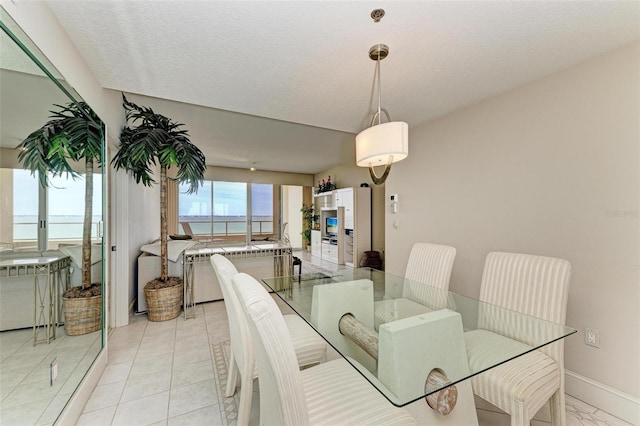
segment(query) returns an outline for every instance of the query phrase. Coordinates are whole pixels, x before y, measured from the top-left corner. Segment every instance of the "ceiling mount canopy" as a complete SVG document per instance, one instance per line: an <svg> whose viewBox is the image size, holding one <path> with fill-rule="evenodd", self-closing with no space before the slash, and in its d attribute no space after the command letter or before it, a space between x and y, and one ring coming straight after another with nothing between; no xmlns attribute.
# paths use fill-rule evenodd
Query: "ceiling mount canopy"
<svg viewBox="0 0 640 426"><path fill-rule="evenodd" d="M371 13L371 17L376 23L380 21L385 14L385 13L384 9L374 9Z"/></svg>
<svg viewBox="0 0 640 426"><path fill-rule="evenodd" d="M405 159L408 155L408 126L407 122L393 121L387 110L381 107L380 62L389 55L389 46L382 44L376 44L369 49L369 57L376 62L376 66L378 97L378 108L372 118L370 127L360 132L356 137L356 160L357 166L369 168L372 181L377 185L384 183L390 171L392 163ZM375 173L374 166L385 165L385 170L379 178ZM387 122L382 123L382 113L386 116Z"/></svg>

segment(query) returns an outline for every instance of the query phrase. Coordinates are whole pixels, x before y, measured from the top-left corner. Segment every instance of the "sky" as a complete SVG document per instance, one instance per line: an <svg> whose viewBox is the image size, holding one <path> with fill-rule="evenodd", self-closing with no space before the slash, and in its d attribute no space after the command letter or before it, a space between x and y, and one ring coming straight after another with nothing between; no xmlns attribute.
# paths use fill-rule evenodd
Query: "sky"
<svg viewBox="0 0 640 426"><path fill-rule="evenodd" d="M179 198L179 216L211 216L211 202L212 188L214 195L214 216L245 216L247 205L246 197L247 189L247 183L210 181L206 181L204 186L200 188L196 194L186 194L187 186L181 186ZM50 179L49 195L49 216L84 216L84 176L75 180L64 177L58 177ZM38 181L29 171L21 169L14 169L14 184L13 203L15 216L38 216ZM265 216L269 217L273 215L273 184L251 184L252 192L252 208L254 216ZM93 208L94 216L100 214L102 207L101 174L94 174L94 199Z"/></svg>
<svg viewBox="0 0 640 426"><path fill-rule="evenodd" d="M84 216L84 205L85 181L83 176L75 180L63 176L50 179L48 202L49 216ZM15 216L38 216L38 181L28 170L20 169L14 169L13 174L14 183L13 202ZM99 215L102 210L102 193L101 189L102 174L94 174L93 215Z"/></svg>
<svg viewBox="0 0 640 426"><path fill-rule="evenodd" d="M204 186L200 188L196 194L185 194L187 186L181 186L179 198L179 216L211 216L211 199L213 191L214 204L213 216L245 216L247 207L247 183L235 182L206 181ZM251 184L252 192L252 208L254 216L273 216L273 184Z"/></svg>

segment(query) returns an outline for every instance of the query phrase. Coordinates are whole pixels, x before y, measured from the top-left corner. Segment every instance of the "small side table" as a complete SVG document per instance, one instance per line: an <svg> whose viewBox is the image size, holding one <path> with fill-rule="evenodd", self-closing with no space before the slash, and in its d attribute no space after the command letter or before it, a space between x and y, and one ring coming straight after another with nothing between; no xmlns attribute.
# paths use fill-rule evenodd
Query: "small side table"
<svg viewBox="0 0 640 426"><path fill-rule="evenodd" d="M20 259L8 259L0 261L0 277L7 278L25 277L32 276L34 280L34 309L33 342L34 347L37 343L47 343L56 338L56 328L59 323L61 289L67 289L69 281L69 270L71 259L67 256L52 256L48 257L27 257ZM42 328L45 332L45 337L39 339L38 334Z"/></svg>

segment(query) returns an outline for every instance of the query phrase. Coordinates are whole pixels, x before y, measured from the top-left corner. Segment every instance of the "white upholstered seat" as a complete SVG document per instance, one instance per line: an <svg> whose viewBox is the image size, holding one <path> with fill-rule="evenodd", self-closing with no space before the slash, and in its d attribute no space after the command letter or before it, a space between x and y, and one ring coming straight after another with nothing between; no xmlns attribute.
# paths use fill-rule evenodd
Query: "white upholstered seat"
<svg viewBox="0 0 640 426"><path fill-rule="evenodd" d="M238 425L247 425L249 420L253 386L253 379L257 377L255 359L251 337L246 319L232 286L231 278L239 272L230 260L220 255L212 255L211 263L218 279L223 295L228 316L230 335L231 350L225 396L231 396L235 393L239 372L240 376L240 401L238 409ZM326 360L327 347L326 343L306 322L296 315L285 315L284 319L288 333L293 343L298 365L302 367L320 363Z"/></svg>
<svg viewBox="0 0 640 426"><path fill-rule="evenodd" d="M404 287L402 298L383 300L375 302L375 329L378 330L379 325L385 323L447 307L447 293L454 260L456 255L456 249L451 246L427 243L415 243L412 248L407 265L405 276L408 281Z"/></svg>
<svg viewBox="0 0 640 426"><path fill-rule="evenodd" d="M247 316L253 339L260 377L260 425L285 425L292 426L315 425L415 425L415 420L405 410L394 407L379 393L351 366L343 359L334 360L300 371L296 366L295 352L282 315L273 300L257 281L249 275L241 273L233 277L234 288Z"/></svg>
<svg viewBox="0 0 640 426"><path fill-rule="evenodd" d="M476 371L494 360L502 359L511 352L515 353L531 347L532 333L545 333L544 329L529 327L526 319L512 312L522 313L558 324L564 324L571 270L569 262L562 259L524 254L494 252L487 254L481 285L480 300L489 304L479 306L478 328L464 335L471 369ZM551 414L553 425L565 425L564 356L564 344L561 340L491 369L472 378L472 386L475 394L510 414L512 426L528 425L531 419L548 399L551 403ZM496 305L511 310L497 309Z"/></svg>

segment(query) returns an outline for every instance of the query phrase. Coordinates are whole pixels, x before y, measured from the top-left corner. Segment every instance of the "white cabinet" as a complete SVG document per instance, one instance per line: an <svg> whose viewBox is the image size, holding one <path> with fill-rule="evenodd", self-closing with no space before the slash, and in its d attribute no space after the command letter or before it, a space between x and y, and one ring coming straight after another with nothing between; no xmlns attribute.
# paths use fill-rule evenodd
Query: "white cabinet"
<svg viewBox="0 0 640 426"><path fill-rule="evenodd" d="M337 263L338 263L338 244L332 244L326 241L321 242L322 250L322 259Z"/></svg>
<svg viewBox="0 0 640 426"><path fill-rule="evenodd" d="M329 191L323 193L315 194L314 199L315 209L316 213L321 210L326 209L336 209L336 191Z"/></svg>
<svg viewBox="0 0 640 426"><path fill-rule="evenodd" d="M343 202L345 209L345 227L346 229L344 241L344 263L349 266L357 267L365 251L371 250L371 191L371 187L357 187L348 189L351 191L344 193L352 196L345 197ZM347 214L348 208L351 208L351 214ZM351 225L351 228L346 226Z"/></svg>
<svg viewBox="0 0 640 426"><path fill-rule="evenodd" d="M344 207L345 210L344 215L345 217L344 222L344 228L350 230L354 229L354 188L345 188L336 190L336 207Z"/></svg>
<svg viewBox="0 0 640 426"><path fill-rule="evenodd" d="M358 262L357 255L357 251L355 257L354 256L354 239L352 234L346 234L344 240L344 263L350 266L354 266L354 258L356 264Z"/></svg>
<svg viewBox="0 0 640 426"><path fill-rule="evenodd" d="M313 242L314 236L312 232L312 254L319 252L322 259L354 267L358 264L365 251L371 250L371 187L357 187L353 188L342 188L327 193L317 194L314 200L316 210L321 212L321 227L328 217L339 217L338 228L337 245L334 237L332 245L324 227L316 236L320 241L321 249L316 249Z"/></svg>

